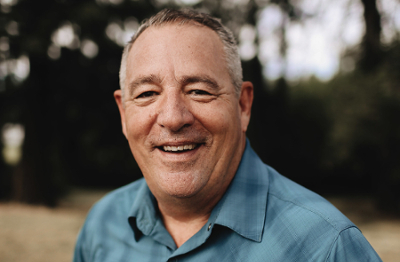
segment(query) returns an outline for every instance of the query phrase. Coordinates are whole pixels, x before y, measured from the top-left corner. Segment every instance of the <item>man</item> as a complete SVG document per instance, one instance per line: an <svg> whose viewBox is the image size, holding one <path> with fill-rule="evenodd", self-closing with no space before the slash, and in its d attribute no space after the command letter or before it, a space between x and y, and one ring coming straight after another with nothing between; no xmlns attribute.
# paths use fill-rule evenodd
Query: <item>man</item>
<svg viewBox="0 0 400 262"><path fill-rule="evenodd" d="M349 261L380 261L378 256L357 228L343 215L324 199L280 175L261 161L251 148L245 134L249 122L254 89L250 82L243 82L240 61L235 41L230 31L210 16L189 10L178 11L164 10L145 22L124 50L121 66L120 79L121 90L116 91L114 95L121 115L122 129L144 178L108 194L93 207L79 235L75 251L74 261Z"/></svg>

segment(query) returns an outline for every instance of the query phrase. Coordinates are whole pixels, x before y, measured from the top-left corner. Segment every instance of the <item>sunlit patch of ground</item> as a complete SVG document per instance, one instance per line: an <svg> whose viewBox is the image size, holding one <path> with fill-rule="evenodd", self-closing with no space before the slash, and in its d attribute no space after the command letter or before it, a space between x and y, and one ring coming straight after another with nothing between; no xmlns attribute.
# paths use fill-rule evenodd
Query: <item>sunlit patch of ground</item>
<svg viewBox="0 0 400 262"><path fill-rule="evenodd" d="M68 262L72 261L73 250L77 234L84 221L88 210L93 203L104 195L108 191L90 190L75 190L61 202L59 207L53 209L41 206L33 206L14 203L0 203L0 261L3 262L55 262Z"/></svg>
<svg viewBox="0 0 400 262"><path fill-rule="evenodd" d="M43 262L52 261L63 262L71 261L75 239L89 209L94 202L107 192L103 190L75 190L62 201L59 207L52 209L40 206L32 206L13 203L0 203L0 262ZM354 198L340 198L330 197L329 200L347 215L351 220L357 224L371 244L385 262L398 262L400 258L400 219L391 217L380 213L375 209L372 201L368 199Z"/></svg>

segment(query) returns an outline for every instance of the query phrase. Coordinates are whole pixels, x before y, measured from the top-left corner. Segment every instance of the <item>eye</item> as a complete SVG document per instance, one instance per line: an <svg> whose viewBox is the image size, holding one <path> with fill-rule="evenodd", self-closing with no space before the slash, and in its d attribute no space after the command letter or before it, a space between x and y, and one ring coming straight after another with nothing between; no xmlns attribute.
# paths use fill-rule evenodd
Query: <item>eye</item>
<svg viewBox="0 0 400 262"><path fill-rule="evenodd" d="M138 98L146 98L151 97L156 95L158 94L154 91L147 91L142 93L138 96L136 97Z"/></svg>
<svg viewBox="0 0 400 262"><path fill-rule="evenodd" d="M196 90L191 90L190 93L196 95L212 95L208 92L203 90L195 89Z"/></svg>

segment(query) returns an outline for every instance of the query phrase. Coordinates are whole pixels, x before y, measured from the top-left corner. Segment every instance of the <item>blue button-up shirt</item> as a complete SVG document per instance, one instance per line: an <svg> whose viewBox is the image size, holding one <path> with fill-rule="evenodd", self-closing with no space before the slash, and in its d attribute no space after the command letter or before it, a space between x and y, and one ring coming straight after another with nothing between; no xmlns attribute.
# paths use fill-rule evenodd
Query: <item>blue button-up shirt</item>
<svg viewBox="0 0 400 262"><path fill-rule="evenodd" d="M178 248L164 226L158 210L156 201L143 178L108 194L92 208L77 240L74 257L74 262L87 261L105 261L109 262L130 261L150 262L161 261L249 261L253 262L262 261L342 261L361 262L381 260L357 227L325 199L282 176L273 169L262 162L247 143L245 151L236 174L225 194L214 208L208 221L199 232Z"/></svg>

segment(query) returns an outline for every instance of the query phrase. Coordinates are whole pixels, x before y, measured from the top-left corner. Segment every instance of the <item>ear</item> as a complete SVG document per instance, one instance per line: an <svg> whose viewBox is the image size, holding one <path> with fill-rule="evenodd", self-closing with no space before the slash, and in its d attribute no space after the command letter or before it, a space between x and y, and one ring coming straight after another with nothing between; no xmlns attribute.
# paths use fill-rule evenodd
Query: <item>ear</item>
<svg viewBox="0 0 400 262"><path fill-rule="evenodd" d="M118 107L120 114L121 117L122 131L126 138L127 138L126 126L125 117L125 108L122 99L122 91L120 90L116 90L114 93L114 97Z"/></svg>
<svg viewBox="0 0 400 262"><path fill-rule="evenodd" d="M242 83L241 92L239 99L239 103L241 112L241 120L242 132L246 132L247 130L248 125L250 121L252 103L253 101L253 83L247 81Z"/></svg>

